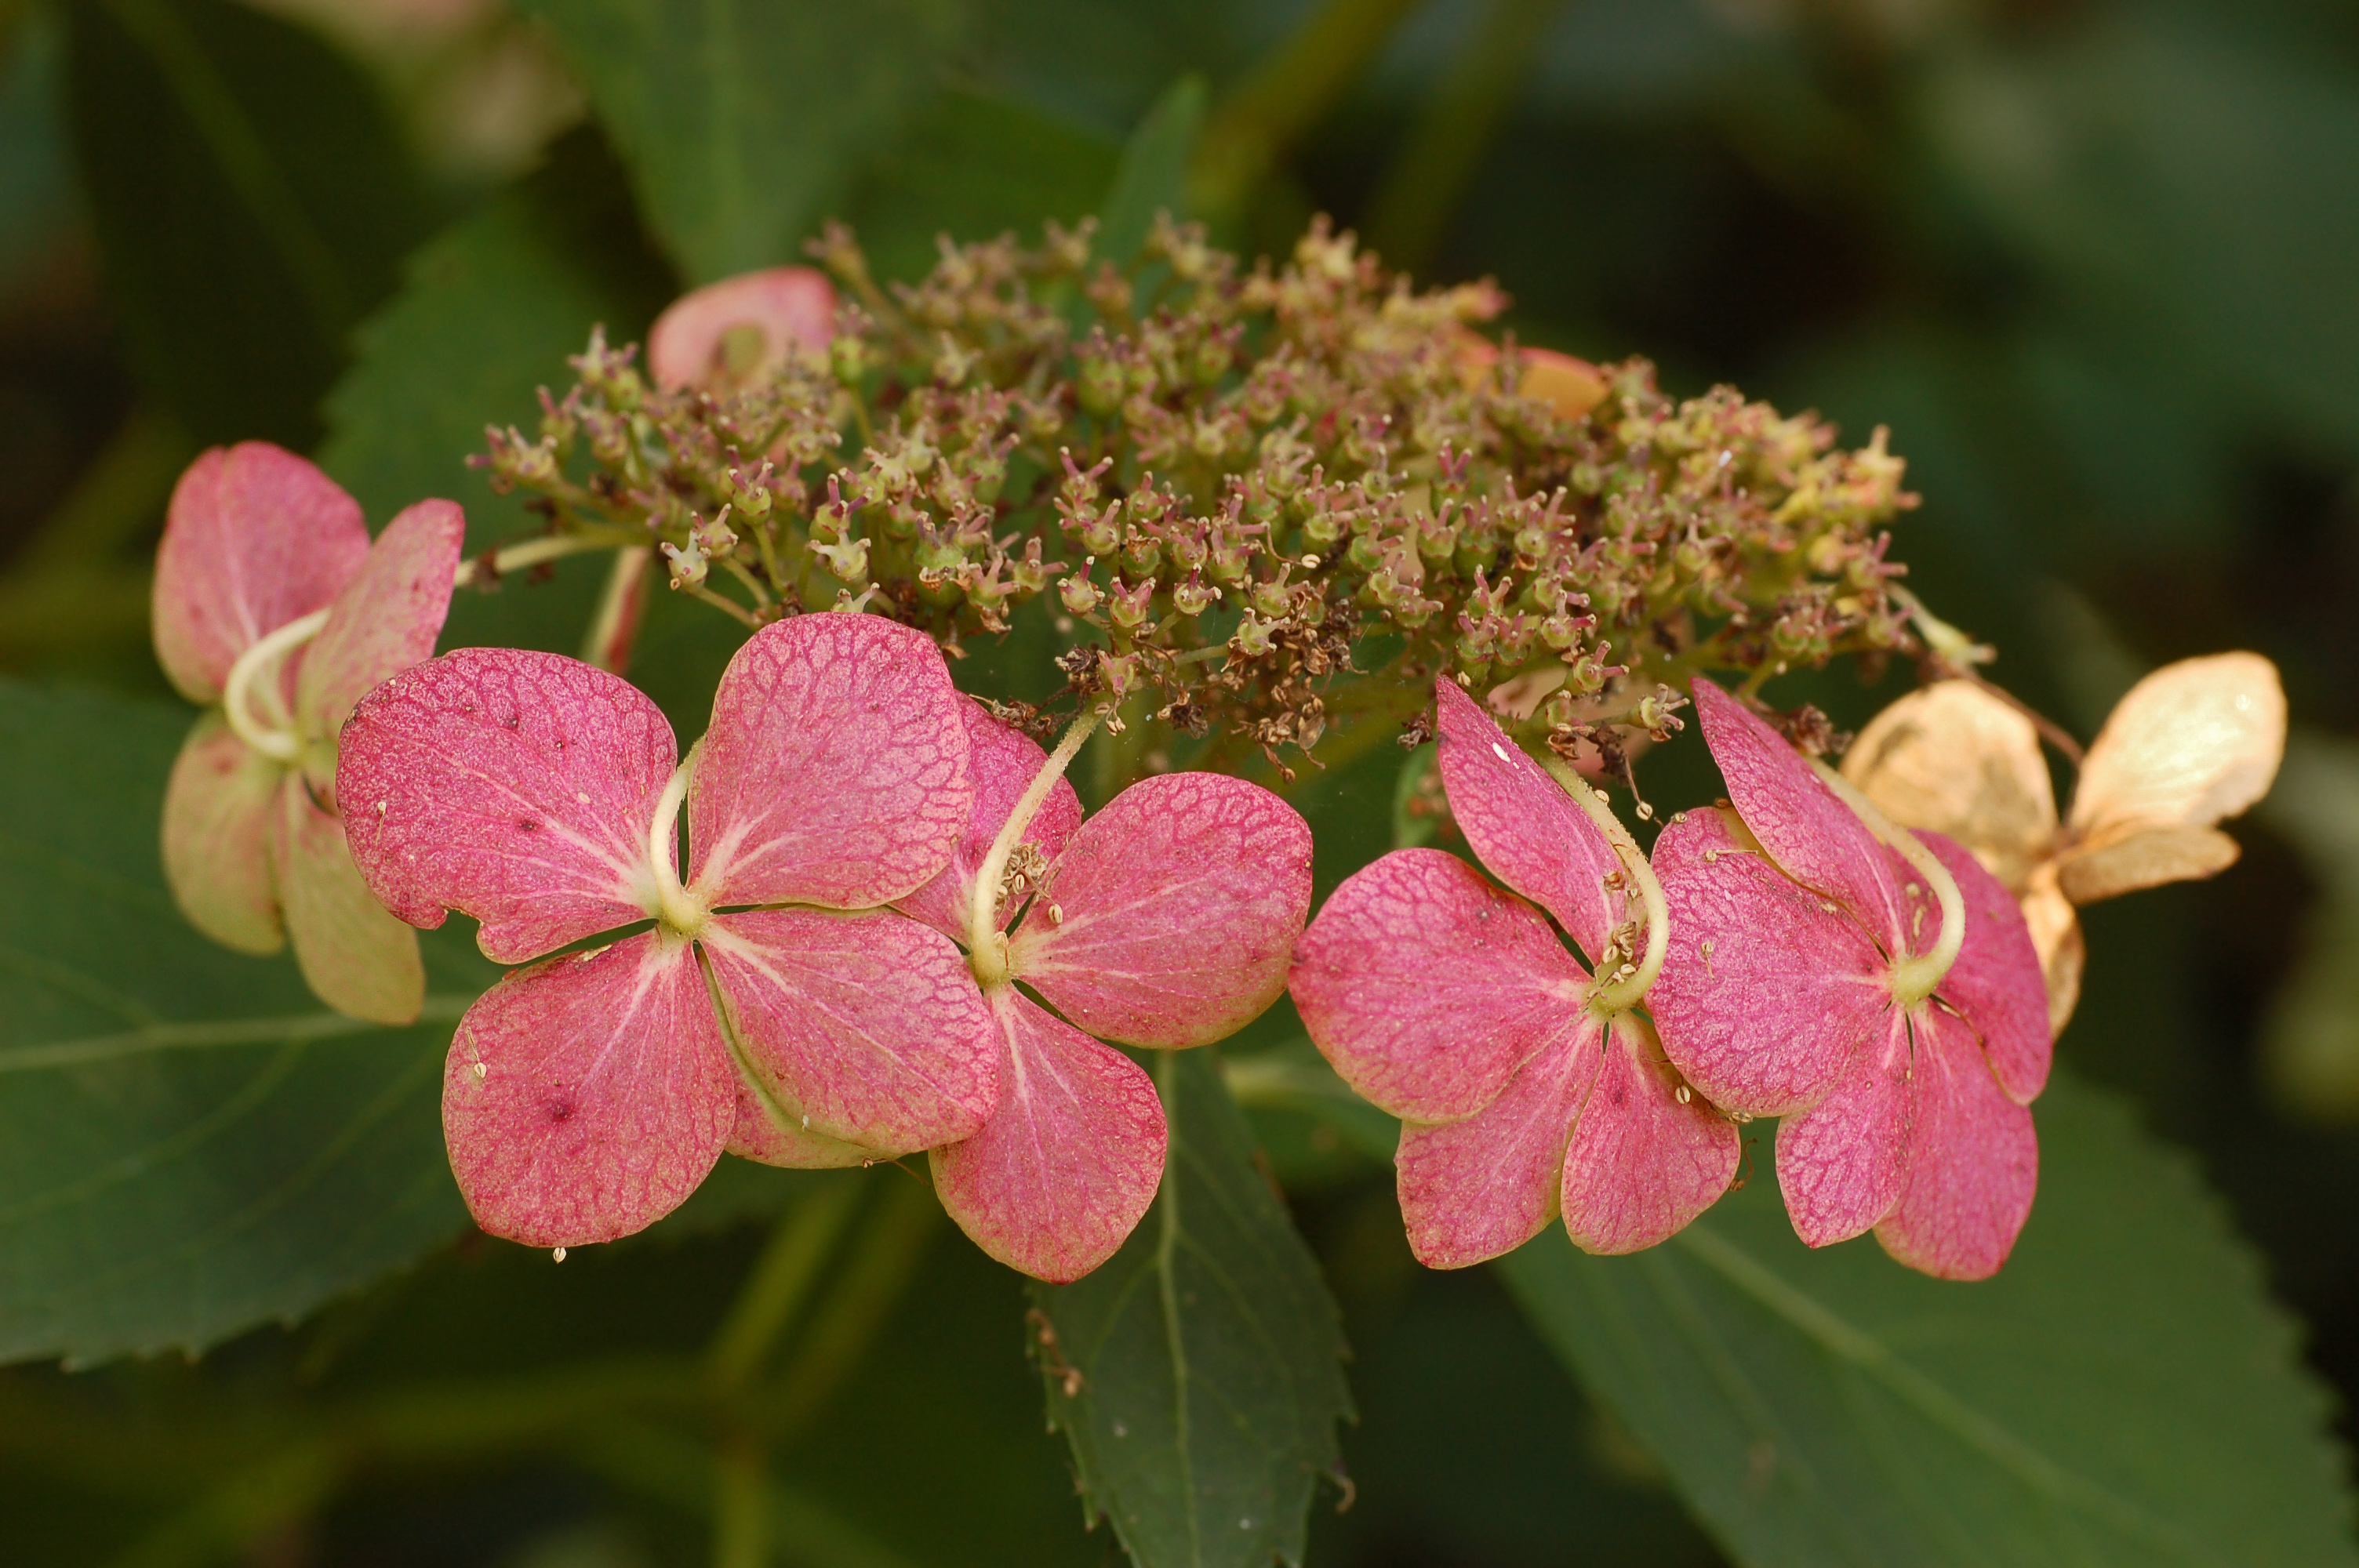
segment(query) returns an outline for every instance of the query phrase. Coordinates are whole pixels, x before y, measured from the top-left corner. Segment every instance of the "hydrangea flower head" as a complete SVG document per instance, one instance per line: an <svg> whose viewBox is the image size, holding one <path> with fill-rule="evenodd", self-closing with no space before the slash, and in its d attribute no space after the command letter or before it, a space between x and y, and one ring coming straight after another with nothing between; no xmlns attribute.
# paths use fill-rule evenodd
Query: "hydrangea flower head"
<svg viewBox="0 0 2359 1568"><path fill-rule="evenodd" d="M372 546L358 503L306 460L265 442L206 451L180 477L170 502L154 582L153 633L159 663L182 695L207 708L185 742L168 784L162 824L163 867L179 904L195 926L228 947L261 955L292 943L307 983L328 1004L353 1016L397 1024L417 1017L424 978L414 935L369 895L348 853L334 786L336 734L355 701L383 679L430 655L447 612L465 526L459 507L447 501L424 501L398 514Z"/></svg>
<svg viewBox="0 0 2359 1568"><path fill-rule="evenodd" d="M413 669L367 697L346 729L338 785L353 814L353 849L371 888L405 921L433 927L453 908L480 920L479 946L497 962L524 963L473 1004L456 1031L446 1070L443 1120L456 1175L476 1219L492 1233L545 1247L608 1239L640 1229L685 1200L726 1149L772 1163L828 1166L893 1157L971 1135L998 1100L996 1044L976 988L951 941L885 905L921 888L944 868L972 813L967 731L938 647L922 634L864 614L813 614L766 625L738 651L721 680L708 732L685 766L655 704L618 676L561 656L508 649L464 649ZM691 855L686 881L678 875L678 822L684 803ZM570 944L652 920L652 928L571 952Z"/></svg>
<svg viewBox="0 0 2359 1568"><path fill-rule="evenodd" d="M2013 897L1964 848L1935 834L1917 839L1825 779L1742 702L1697 678L1695 707L1734 807L1687 812L1665 827L1654 852L1675 935L1649 1005L1669 1056L1701 1090L1734 1113L1784 1117L1777 1136L1777 1177L1797 1233L1816 1247L1874 1230L1895 1258L1925 1271L1951 1278L1984 1278L2002 1265L2032 1205L2038 1152L2029 1106L2046 1083L2052 1043L2038 957Z"/></svg>
<svg viewBox="0 0 2359 1568"><path fill-rule="evenodd" d="M1163 1173L1169 1132L1153 1081L1133 1060L1103 1042L1161 1050L1198 1047L1225 1037L1260 1015L1283 990L1289 955L1310 910L1311 834L1299 815L1266 789L1226 775L1181 772L1140 780L1084 821L1078 797L1037 743L970 704L966 716L974 786L973 819L948 871L901 906L968 946L996 1029L998 1101L979 1131L933 1150L932 1169L944 1206L985 1252L1033 1276L1060 1283L1085 1275L1114 1253L1153 1202ZM1027 819L1007 844L1005 829L1016 814Z"/></svg>
<svg viewBox="0 0 2359 1568"><path fill-rule="evenodd" d="M2286 699L2274 664L2258 654L2240 652L2182 660L2144 676L2117 704L2082 762L2071 813L2060 821L2036 728L2024 714L1974 682L1950 679L1915 691L1885 709L1862 732L1844 758L1843 774L1897 822L1942 832L1964 845L2019 900L2046 975L2052 1028L2060 1033L2077 1003L2085 956L2076 907L2169 881L2207 878L2235 863L2240 847L2215 825L2249 808L2267 793L2284 754Z"/></svg>
<svg viewBox="0 0 2359 1568"><path fill-rule="evenodd" d="M1735 1173L1741 1151L1737 1130L1686 1086L1633 1003L1646 984L1634 920L1637 850L1619 846L1593 812L1513 743L1475 702L1447 679L1437 683L1439 762L1451 811L1470 847L1504 889L1457 858L1431 849L1397 849L1348 879L1329 900L1299 945L1289 989L1313 1040L1353 1088L1404 1122L1397 1162L1400 1200L1413 1252L1430 1267L1462 1267L1514 1249L1560 1217L1575 1243L1596 1253L1636 1251L1669 1237L1718 1198ZM1646 923L1656 959L1666 938L1659 909ZM1569 949L1560 931L1593 958L1594 970Z"/></svg>
<svg viewBox="0 0 2359 1568"><path fill-rule="evenodd" d="M832 335L836 297L825 275L810 267L786 266L736 276L692 291L669 306L651 327L647 340L648 370L658 385L668 392L695 385L715 393L752 383L798 352L823 356Z"/></svg>

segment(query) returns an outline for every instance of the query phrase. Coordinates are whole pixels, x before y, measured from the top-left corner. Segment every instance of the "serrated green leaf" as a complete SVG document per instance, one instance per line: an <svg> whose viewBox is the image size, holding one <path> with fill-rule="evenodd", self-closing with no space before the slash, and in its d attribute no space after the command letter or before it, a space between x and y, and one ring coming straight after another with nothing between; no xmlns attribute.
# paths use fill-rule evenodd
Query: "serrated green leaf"
<svg viewBox="0 0 2359 1568"><path fill-rule="evenodd" d="M326 45L285 22L221 0L79 0L69 7L68 100L78 161L114 308L145 378L194 435L210 441L260 437L308 447L320 427L315 406L342 364L349 330L395 287L400 257L427 232L432 220L397 134L366 80Z"/></svg>
<svg viewBox="0 0 2359 1568"><path fill-rule="evenodd" d="M1118 1254L1071 1286L1035 1286L1036 1338L1052 1422L1068 1433L1087 1509L1108 1519L1138 1568L1264 1568L1275 1559L1301 1562L1308 1509L1321 1476L1339 1470L1336 1422L1352 1415L1337 1311L1311 1256L1255 1161L1249 1135L1210 1050L1163 1053L1153 1063L1171 1132L1165 1176L1155 1206Z"/></svg>
<svg viewBox="0 0 2359 1568"><path fill-rule="evenodd" d="M78 1362L170 1348L196 1351L259 1323L292 1318L413 1260L459 1231L467 1220L441 1147L440 1072L454 1018L490 974L462 940L429 943L428 1017L407 1030L364 1025L323 1011L286 957L255 960L212 946L181 919L163 885L156 845L163 782L190 720L186 708L0 684L0 1361L58 1356Z"/></svg>
<svg viewBox="0 0 2359 1568"><path fill-rule="evenodd" d="M2186 1162L2141 1132L2119 1102L2060 1076L2038 1105L2042 1165L2038 1201L2012 1260L1994 1281L1961 1286L1903 1270L1864 1238L1812 1254L1790 1232L1763 1146L1751 1182L1666 1246L1631 1258L1588 1258L1551 1230L1503 1262L1505 1276L1537 1326L1598 1399L1664 1464L1692 1509L1739 1562L1763 1568L1919 1564L2330 1565L2357 1562L2342 1456L2324 1435L2327 1397L2300 1368L2292 1324L2267 1298L2254 1262Z"/></svg>
<svg viewBox="0 0 2359 1568"><path fill-rule="evenodd" d="M959 0L886 0L853 7L810 0L526 0L524 9L549 24L632 169L642 209L687 276L698 283L795 259L795 244L843 195L853 174L922 99L966 20Z"/></svg>

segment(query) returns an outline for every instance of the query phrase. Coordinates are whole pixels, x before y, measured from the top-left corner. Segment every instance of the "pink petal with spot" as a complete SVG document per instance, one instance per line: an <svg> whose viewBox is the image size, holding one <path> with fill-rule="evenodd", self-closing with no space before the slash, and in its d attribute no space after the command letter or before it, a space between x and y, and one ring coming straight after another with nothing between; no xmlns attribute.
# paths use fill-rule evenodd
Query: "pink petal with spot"
<svg viewBox="0 0 2359 1568"><path fill-rule="evenodd" d="M695 888L714 904L797 903L840 908L868 908L907 896L940 873L970 822L973 799L965 723L939 647L923 633L867 614L816 613L773 623L755 634L732 659L716 693L712 726L701 741L688 806Z"/></svg>
<svg viewBox="0 0 2359 1568"><path fill-rule="evenodd" d="M1697 1094L1680 1101L1681 1081L1644 1019L1633 1013L1617 1018L1597 1076L1580 1114L1564 1162L1561 1206L1566 1229L1575 1243L1592 1253L1622 1254L1650 1248L1674 1235L1720 1198L1735 1174L1742 1153L1740 1130Z"/></svg>
<svg viewBox="0 0 2359 1568"><path fill-rule="evenodd" d="M1437 1269L1465 1267L1512 1251L1558 1217L1566 1145L1598 1069L1603 1030L1593 1014L1562 1015L1556 1037L1520 1068L1493 1101L1472 1119L1442 1126L1405 1121L1396 1158L1398 1196L1411 1249L1421 1264Z"/></svg>
<svg viewBox="0 0 2359 1568"><path fill-rule="evenodd" d="M330 618L315 641L303 649L297 680L298 709L315 736L334 738L356 701L390 676L430 657L447 614L466 526L458 504L431 499L411 506L394 517L371 548L361 570L332 603Z"/></svg>
<svg viewBox="0 0 2359 1568"><path fill-rule="evenodd" d="M736 1117L736 1082L701 970L688 944L648 932L605 948L560 957L507 976L472 1005L455 1033L446 1069L442 1119L455 1176L476 1222L493 1235L542 1248L612 1240L642 1229L684 1202L717 1162Z"/></svg>
<svg viewBox="0 0 2359 1568"><path fill-rule="evenodd" d="M218 700L234 662L257 641L277 628L327 606L360 570L370 543L359 504L309 461L270 443L252 441L203 452L180 477L170 500L153 585L153 635L159 661L176 688L201 705Z"/></svg>
<svg viewBox="0 0 2359 1568"><path fill-rule="evenodd" d="M648 370L658 386L670 391L694 384L716 390L743 383L759 371L780 364L795 348L823 354L831 341L836 300L827 276L810 267L787 266L740 275L695 290L666 308L650 330L647 341ZM733 346L727 340L733 330L751 330L758 341Z"/></svg>
<svg viewBox="0 0 2359 1568"><path fill-rule="evenodd" d="M1781 870L1806 885L1835 898L1895 953L1905 948L1908 903L1901 891L1909 875L1906 863L1882 844L1786 741L1742 703L1700 676L1692 683L1695 705L1705 736L1740 817Z"/></svg>
<svg viewBox="0 0 2359 1568"><path fill-rule="evenodd" d="M657 905L647 847L654 811L675 762L675 741L655 704L621 678L563 655L513 649L465 649L410 668L364 697L342 731L335 791L353 856L372 892L405 922L432 929L454 908L481 920L478 945L495 962L519 962L585 936L645 918Z"/></svg>
<svg viewBox="0 0 2359 1568"><path fill-rule="evenodd" d="M1167 1139L1165 1117L1152 1080L1134 1062L1049 1013L1011 988L1002 988L989 999L1004 1041L998 1108L973 1138L933 1150L930 1161L937 1188L947 1211L985 1253L1035 1278L1062 1284L1089 1273L1116 1251L1153 1203L1163 1173Z"/></svg>
<svg viewBox="0 0 2359 1568"><path fill-rule="evenodd" d="M1809 1107L1826 1094L1864 1042L1881 1036L1890 1002L1884 959L1858 925L1828 900L1799 885L1737 837L1728 817L1714 809L1682 813L1658 838L1651 862L1668 902L1670 936L1662 970L1646 1001L1670 1059L1695 1087L1718 1106L1751 1115L1783 1114Z"/></svg>
<svg viewBox="0 0 2359 1568"><path fill-rule="evenodd" d="M1151 1047L1188 1048L1223 1038L1261 1014L1285 989L1289 960L1310 909L1312 836L1299 814L1265 788L1222 774L1182 773L1147 778L1127 788L1080 827L1055 860L1011 944L1010 967L1075 1023L1100 1037Z"/></svg>
<svg viewBox="0 0 2359 1568"><path fill-rule="evenodd" d="M971 820L945 871L908 897L896 901L898 908L962 943L965 939L973 877L1015 805L1043 767L1048 755L1030 737L994 718L971 697L960 705L969 744L969 771L974 792ZM1071 784L1061 777L1051 788L1019 841L1038 849L1044 860L1053 860L1081 823L1083 810ZM1002 905L999 921L1003 929L1020 909L1021 899Z"/></svg>
<svg viewBox="0 0 2359 1568"><path fill-rule="evenodd" d="M2027 1105L2043 1090L2052 1061L2053 1041L2044 970L2020 904L1970 851L1940 834L1920 830L1917 836L1951 872L1962 893L1967 909L1967 930L1960 956L1938 989L1938 994L1959 1009L1980 1039L2000 1084L2017 1104Z"/></svg>
<svg viewBox="0 0 2359 1568"><path fill-rule="evenodd" d="M1923 1010L1930 1014L1930 1042L1921 1035L1918 1059L1917 1114L1908 1179L1897 1206L1875 1227L1878 1240L1898 1261L1938 1277L1958 1280L1987 1279L2006 1261L2032 1206L2037 1184L2038 1152L2031 1111L2011 1099L1992 1074L1969 1029L1936 1010Z"/></svg>
<svg viewBox="0 0 2359 1568"><path fill-rule="evenodd" d="M176 902L193 926L212 939L238 951L257 955L277 952L286 939L267 857L267 838L285 768L250 749L214 710L199 717L177 758L167 788L162 815L161 848L164 870Z"/></svg>
<svg viewBox="0 0 2359 1568"><path fill-rule="evenodd" d="M1606 835L1549 773L1511 741L1484 710L1446 677L1436 683L1439 739L1438 760L1453 819L1485 868L1504 884L1549 911L1594 964L1614 926L1624 919L1625 893L1606 891L1603 879L1624 871Z"/></svg>
<svg viewBox="0 0 2359 1568"><path fill-rule="evenodd" d="M738 1077L736 1115L726 1147L729 1153L764 1164L790 1169L832 1169L867 1165L887 1156L801 1129L799 1113L790 1113L745 1080L742 1068Z"/></svg>
<svg viewBox="0 0 2359 1568"><path fill-rule="evenodd" d="M1882 1036L1855 1054L1843 1077L1818 1106L1781 1121L1776 1139L1776 1168L1790 1220L1802 1241L1814 1248L1846 1239L1869 1230L1898 1203L1908 1172L1916 1094L1908 1020L1896 1011Z"/></svg>
<svg viewBox="0 0 2359 1568"><path fill-rule="evenodd" d="M701 937L749 1066L777 1107L820 1135L895 1156L967 1138L980 1130L996 1105L999 1041L964 956L940 934L889 910L849 915L781 909L714 917Z"/></svg>
<svg viewBox="0 0 2359 1568"><path fill-rule="evenodd" d="M406 1024L418 1017L424 997L424 977L416 932L391 914L364 884L348 849L343 824L318 806L299 773L286 773L269 841L269 859L299 967L314 993L341 1013L386 1024Z"/></svg>
<svg viewBox="0 0 2359 1568"><path fill-rule="evenodd" d="M1492 1103L1519 1069L1584 1013L1589 977L1534 908L1494 886L1457 857L1429 849L1408 849L1385 855L1339 885L1296 946L1289 990L1310 1037L1349 1085L1388 1113L1417 1123L1460 1123Z"/></svg>

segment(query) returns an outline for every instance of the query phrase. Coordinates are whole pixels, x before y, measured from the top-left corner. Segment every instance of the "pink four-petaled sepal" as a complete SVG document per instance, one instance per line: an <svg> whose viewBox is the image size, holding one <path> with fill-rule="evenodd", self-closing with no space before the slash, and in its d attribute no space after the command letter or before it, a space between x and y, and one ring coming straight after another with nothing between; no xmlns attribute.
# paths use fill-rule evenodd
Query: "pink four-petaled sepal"
<svg viewBox="0 0 2359 1568"><path fill-rule="evenodd" d="M652 916L658 930L599 951L604 1002L579 1004L559 990L581 958L565 955L500 983L462 1025L445 1094L453 1166L486 1229L549 1246L608 1239L647 1225L682 1199L724 1146L771 1162L826 1166L889 1157L973 1134L1001 1098L999 1036L960 954L947 939L881 904L939 874L972 814L965 725L938 650L919 634L874 617L816 614L766 626L741 649L724 674L686 799L692 859L685 890L676 881L676 833L658 823L677 744L654 704L621 679L571 658L514 650L463 650L409 672L365 698L346 730L339 787L352 806L354 852L373 888L407 918L432 925L452 907L478 916L487 954L517 959ZM581 1072L595 1091L551 1098L571 1066L550 1066L525 1110L465 1114L500 1065L461 1049L524 1028L541 1001L556 1021L613 1014L596 1057L639 1064L631 1073ZM538 1137L536 1163L489 1143ZM569 1136L562 1128L586 1115L597 1136ZM560 1192L615 1196L565 1206Z"/></svg>
<svg viewBox="0 0 2359 1568"><path fill-rule="evenodd" d="M1152 1201L1161 1176L1167 1130L1151 1078L1093 1035L1139 1046L1184 1049L1223 1038L1260 1014L1277 995L1310 898L1310 834L1298 813L1265 789L1224 775L1184 773L1151 777L1133 785L1084 822L1070 786L1059 780L1021 837L1046 862L998 918L1020 917L1008 948L1008 971L1059 1011L1052 1014L1009 983L990 991L1000 1057L997 1107L978 1133L935 1149L932 1166L946 1209L984 1250L1025 1272L1057 1282L1080 1277L1114 1254ZM948 885L953 876L972 881L1013 807L1047 762L1030 739L970 707L975 811L944 879L903 901L903 907L965 941L973 888Z"/></svg>
<svg viewBox="0 0 2359 1568"><path fill-rule="evenodd" d="M1741 1149L1735 1128L1681 1081L1644 1019L1626 1011L1603 1019L1590 1007L1591 974L1531 902L1498 888L1453 855L1408 849L1383 857L1340 885L1299 942L1289 988L1313 1041L1356 1091L1405 1122L1396 1165L1412 1250L1430 1267L1461 1267L1513 1250L1559 1217L1576 1244L1595 1252L1636 1251L1669 1237L1718 1198L1734 1174ZM1438 688L1441 764L1451 809L1484 865L1548 910L1578 940L1596 952L1625 915L1627 872L1602 828L1468 698L1445 681Z"/></svg>
<svg viewBox="0 0 2359 1568"><path fill-rule="evenodd" d="M239 951L272 953L292 936L298 962L313 991L340 1011L377 1022L405 1022L418 1015L424 980L414 935L367 894L347 853L329 762L339 726L357 697L386 676L429 655L447 611L465 527L458 506L443 500L419 503L395 517L372 546L357 503L310 462L258 441L201 455L176 486L158 560L153 629L159 660L178 687L197 702L220 701L240 658L289 624L323 611L324 622L254 681L242 719L272 730L277 751L258 750L218 710L201 717L175 765L162 814L162 855L168 881L192 925Z"/></svg>
<svg viewBox="0 0 2359 1568"><path fill-rule="evenodd" d="M824 274L811 267L786 266L739 275L701 287L677 300L658 318L647 338L648 369L657 384L669 391L693 385L722 392L780 363L797 351L823 355L832 338L836 303L833 288Z"/></svg>
<svg viewBox="0 0 2359 1568"><path fill-rule="evenodd" d="M1904 856L1883 842L1765 722L1707 681L1695 681L1696 708L1736 809L1690 812L1664 829L1653 860L1671 913L1672 943L1648 1003L1670 1058L1696 1087L1733 1111L1786 1117L1777 1136L1778 1180L1799 1235L1818 1246L1874 1230L1904 1263L1951 1278L1984 1278L2002 1263L2028 1211L2038 1161L2027 1105L2044 1084L2052 1051L2039 963L2016 902L1963 849L1931 832L1918 838L1956 884L1967 915L1962 948L1930 996L1904 1009L1892 990L1896 961L1935 949L1942 921L1935 891Z"/></svg>

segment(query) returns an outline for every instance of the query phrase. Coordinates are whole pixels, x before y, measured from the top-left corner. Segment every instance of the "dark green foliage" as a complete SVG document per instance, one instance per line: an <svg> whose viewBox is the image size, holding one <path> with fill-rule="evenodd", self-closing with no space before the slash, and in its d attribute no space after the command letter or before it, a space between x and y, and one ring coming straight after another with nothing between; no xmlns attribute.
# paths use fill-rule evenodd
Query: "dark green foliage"
<svg viewBox="0 0 2359 1568"><path fill-rule="evenodd" d="M1254 1162L1250 1137L1208 1050L1165 1054L1154 1062L1171 1130L1164 1184L1154 1207L1114 1259L1074 1285L1034 1287L1031 1336L1054 1422L1069 1434L1088 1515L1105 1518L1139 1568L1263 1568L1275 1556L1291 1564L1302 1560L1306 1509L1322 1477L1340 1475L1334 1423L1352 1415L1335 1306L1284 1207Z"/></svg>

